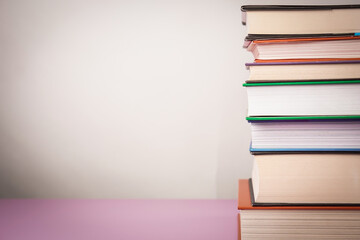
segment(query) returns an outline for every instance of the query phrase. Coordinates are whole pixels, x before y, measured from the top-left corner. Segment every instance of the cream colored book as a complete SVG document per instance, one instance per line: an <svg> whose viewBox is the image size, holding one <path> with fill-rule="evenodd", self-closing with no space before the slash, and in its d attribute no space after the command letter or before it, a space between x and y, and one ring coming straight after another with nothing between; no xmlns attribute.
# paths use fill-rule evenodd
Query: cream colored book
<svg viewBox="0 0 360 240"><path fill-rule="evenodd" d="M323 80L355 79L360 79L360 60L356 59L350 60L324 60L314 59L310 61L268 61L262 62L246 63L246 67L250 72L248 82L268 82L291 81Z"/></svg>
<svg viewBox="0 0 360 240"><path fill-rule="evenodd" d="M272 39L252 40L247 47L247 50L251 52L255 59L269 60L274 59L329 59L333 58L337 59L360 58L360 36L350 36L334 37L328 36L330 37L297 38Z"/></svg>
<svg viewBox="0 0 360 240"><path fill-rule="evenodd" d="M360 154L348 154L334 153L312 154L306 153L304 154L265 154L255 155L254 159L252 175L252 185L254 202L258 204L274 204L278 205L291 204L306 204L310 205L321 204L329 205L336 204L360 204Z"/></svg>
<svg viewBox="0 0 360 240"><path fill-rule="evenodd" d="M359 3L354 5L246 5L242 6L242 23L247 25L248 34L309 34L338 33L353 33L360 32L360 7Z"/></svg>
<svg viewBox="0 0 360 240"><path fill-rule="evenodd" d="M295 239L299 240L312 239L333 239L342 240L346 239L356 240L360 239L360 206L291 206L287 205L281 206L253 206L251 202L249 183L247 179L239 179L238 204L239 213L238 218L238 222L239 232L238 239L245 240L265 239L278 240L284 240Z"/></svg>

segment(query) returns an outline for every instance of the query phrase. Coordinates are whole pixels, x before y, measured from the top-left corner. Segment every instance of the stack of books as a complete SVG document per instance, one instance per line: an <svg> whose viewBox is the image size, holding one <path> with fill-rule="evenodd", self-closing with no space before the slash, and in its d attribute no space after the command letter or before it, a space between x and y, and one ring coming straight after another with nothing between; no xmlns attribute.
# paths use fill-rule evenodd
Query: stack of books
<svg viewBox="0 0 360 240"><path fill-rule="evenodd" d="M245 84L248 96L248 120L251 124L252 140L249 151L254 155L252 177L248 180L240 180L238 201L240 238L244 240L251 239L360 239L360 33L360 5L244 5L242 9L243 23L247 25L248 35L243 46L254 55L255 62L245 64L251 73Z"/></svg>

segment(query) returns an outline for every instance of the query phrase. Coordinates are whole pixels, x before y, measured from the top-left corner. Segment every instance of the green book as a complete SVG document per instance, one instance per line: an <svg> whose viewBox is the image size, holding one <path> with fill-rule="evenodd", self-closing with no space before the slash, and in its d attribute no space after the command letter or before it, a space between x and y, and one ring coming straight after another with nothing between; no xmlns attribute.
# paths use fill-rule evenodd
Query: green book
<svg viewBox="0 0 360 240"><path fill-rule="evenodd" d="M330 84L349 84L360 83L360 80L341 80L337 81L310 81L292 82L274 82L250 83L244 83L243 85L244 87L259 86L268 86L287 85L311 85Z"/></svg>

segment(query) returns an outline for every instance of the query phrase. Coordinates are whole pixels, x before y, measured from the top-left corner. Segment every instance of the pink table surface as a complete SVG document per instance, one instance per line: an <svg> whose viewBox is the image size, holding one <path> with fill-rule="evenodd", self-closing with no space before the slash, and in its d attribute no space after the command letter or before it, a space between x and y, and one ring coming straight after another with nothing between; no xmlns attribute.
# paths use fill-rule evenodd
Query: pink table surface
<svg viewBox="0 0 360 240"><path fill-rule="evenodd" d="M84 239L89 240L97 239L106 240L129 240L138 239L175 240L179 239L186 240L195 239L199 240L206 239L237 240L237 200L75 200L3 199L0 203L0 239L9 240L80 240Z"/></svg>

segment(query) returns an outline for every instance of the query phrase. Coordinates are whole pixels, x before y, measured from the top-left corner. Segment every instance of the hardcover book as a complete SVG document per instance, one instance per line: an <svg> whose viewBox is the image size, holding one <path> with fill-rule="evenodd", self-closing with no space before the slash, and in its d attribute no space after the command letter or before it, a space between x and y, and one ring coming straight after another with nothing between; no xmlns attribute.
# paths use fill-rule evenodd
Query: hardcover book
<svg viewBox="0 0 360 240"><path fill-rule="evenodd" d="M290 59L323 58L336 58L340 59L349 58L360 58L360 36L348 36L346 37L332 37L310 38L298 38L276 39L257 40L251 41L247 48L253 55L255 59Z"/></svg>
<svg viewBox="0 0 360 240"><path fill-rule="evenodd" d="M250 198L249 180L241 179L239 182L238 203L239 215L238 221L239 229L239 239L245 240L250 239L313 239L360 239L360 206L287 206L252 206Z"/></svg>
<svg viewBox="0 0 360 240"><path fill-rule="evenodd" d="M254 204L277 205L335 205L360 204L360 177L360 154L348 153L349 154L329 153L318 154L309 152L301 154L272 154L254 155L252 175L252 184Z"/></svg>
<svg viewBox="0 0 360 240"><path fill-rule="evenodd" d="M360 5L357 4L353 5L245 5L241 7L242 13L242 21L247 27L249 34L316 34L339 33L349 33L360 32Z"/></svg>
<svg viewBox="0 0 360 240"><path fill-rule="evenodd" d="M360 116L307 116L299 117L296 116L292 117L248 117L247 119L251 125L251 131L252 139L250 151L254 154L262 153L291 152L360 152Z"/></svg>
<svg viewBox="0 0 360 240"><path fill-rule="evenodd" d="M242 85L247 87L248 103L248 116L310 116L326 116L331 115L335 116L346 115L360 115L360 80L347 81L319 81L297 82L262 83L246 83Z"/></svg>
<svg viewBox="0 0 360 240"><path fill-rule="evenodd" d="M250 71L249 79L245 82L274 82L297 81L319 81L342 80L355 80L360 79L360 60L355 59L349 60L337 60L325 61L322 59L314 59L311 61L291 61L287 60L281 61L271 61L248 63L245 64L246 68Z"/></svg>

